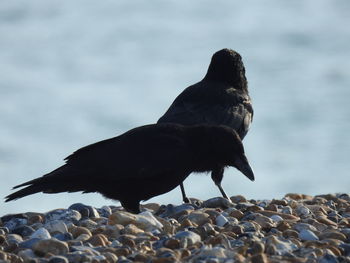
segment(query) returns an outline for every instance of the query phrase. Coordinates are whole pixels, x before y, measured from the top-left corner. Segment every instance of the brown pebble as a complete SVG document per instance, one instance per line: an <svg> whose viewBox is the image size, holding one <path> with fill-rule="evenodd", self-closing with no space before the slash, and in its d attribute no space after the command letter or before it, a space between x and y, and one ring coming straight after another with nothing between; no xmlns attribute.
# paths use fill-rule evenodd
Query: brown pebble
<svg viewBox="0 0 350 263"><path fill-rule="evenodd" d="M239 221L242 217L243 219L244 213L238 210L234 210L228 215L230 216L238 219Z"/></svg>
<svg viewBox="0 0 350 263"><path fill-rule="evenodd" d="M244 233L244 229L243 227L238 225L233 225L229 224L225 226L225 231L230 232L232 232L238 235L242 234Z"/></svg>
<svg viewBox="0 0 350 263"><path fill-rule="evenodd" d="M164 244L165 247L168 248L172 249L176 249L180 248L180 241L176 239L172 238L170 239L168 239Z"/></svg>
<svg viewBox="0 0 350 263"><path fill-rule="evenodd" d="M75 226L71 226L69 229L69 231L73 236L75 238L79 237L80 235L85 234L91 237L92 235L91 231L85 227Z"/></svg>
<svg viewBox="0 0 350 263"><path fill-rule="evenodd" d="M278 206L275 204L270 204L264 209L266 210L273 211L277 212L278 210Z"/></svg>
<svg viewBox="0 0 350 263"><path fill-rule="evenodd" d="M335 239L339 240L344 241L347 239L345 235L343 233L339 232L335 232L331 231L333 232L324 232L319 235L319 237L321 240L326 239Z"/></svg>
<svg viewBox="0 0 350 263"><path fill-rule="evenodd" d="M233 203L236 203L247 202L247 200L244 196L240 195L235 195L237 196L231 196L230 199Z"/></svg>
<svg viewBox="0 0 350 263"><path fill-rule="evenodd" d="M320 216L316 218L317 221L324 224L328 225L337 226L337 224L326 217L324 216Z"/></svg>
<svg viewBox="0 0 350 263"><path fill-rule="evenodd" d="M266 255L267 254L260 253L262 254L257 254L252 256L250 259L252 263L268 263L269 261Z"/></svg>
<svg viewBox="0 0 350 263"><path fill-rule="evenodd" d="M281 231L284 231L291 228L290 224L288 222L284 221L281 221L277 223L277 227L276 228Z"/></svg>
<svg viewBox="0 0 350 263"><path fill-rule="evenodd" d="M27 224L30 225L37 223L43 223L44 221L44 217L38 214L34 215L33 215L28 218L28 220Z"/></svg>
<svg viewBox="0 0 350 263"><path fill-rule="evenodd" d="M144 254L140 253L138 254L134 257L134 261L137 262L150 262L151 258L151 256Z"/></svg>
<svg viewBox="0 0 350 263"><path fill-rule="evenodd" d="M129 255L131 253L129 249L125 248L116 248L115 253L115 255L119 256L117 257L124 256L125 256L125 257Z"/></svg>
<svg viewBox="0 0 350 263"><path fill-rule="evenodd" d="M98 234L91 237L91 238L87 240L91 245L96 246L105 246L109 243L108 239L105 235L101 234Z"/></svg>

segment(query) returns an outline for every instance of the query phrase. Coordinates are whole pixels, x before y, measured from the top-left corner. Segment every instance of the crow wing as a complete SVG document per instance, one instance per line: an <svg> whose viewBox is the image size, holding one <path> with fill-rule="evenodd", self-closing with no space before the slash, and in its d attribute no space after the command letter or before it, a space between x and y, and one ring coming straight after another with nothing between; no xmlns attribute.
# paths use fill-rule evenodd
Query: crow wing
<svg viewBox="0 0 350 263"><path fill-rule="evenodd" d="M179 123L185 125L191 125L203 123L218 125L226 125L236 130L242 139L244 138L248 131L253 117L253 109L249 95L224 84L209 82L204 80L196 84L185 89L175 100L164 115L158 120L158 123Z"/></svg>

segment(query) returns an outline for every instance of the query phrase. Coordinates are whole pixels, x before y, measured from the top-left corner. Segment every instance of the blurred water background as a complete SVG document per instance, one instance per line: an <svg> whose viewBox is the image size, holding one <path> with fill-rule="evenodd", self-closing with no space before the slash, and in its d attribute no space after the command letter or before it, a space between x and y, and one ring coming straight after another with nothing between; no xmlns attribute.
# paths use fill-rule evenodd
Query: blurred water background
<svg viewBox="0 0 350 263"><path fill-rule="evenodd" d="M281 198L287 191L311 194L349 192L350 114L350 15L350 0L240 1L149 1L31 0L1 1L0 10L0 188L1 198L9 194L12 186L42 175L63 164L62 159L78 148L94 142L120 134L134 127L155 122L183 89L203 78L213 53L225 47L237 50L243 56L255 111L254 122L244 142L247 154L256 175L256 181L252 183L240 173L232 168L226 171L223 186L229 195L241 194L254 199ZM38 194L13 202L0 204L0 213L38 211L42 212L80 202L98 207L116 203L97 194ZM192 175L184 182L189 196L204 199L220 195L208 175ZM179 204L182 199L179 188L149 201Z"/></svg>

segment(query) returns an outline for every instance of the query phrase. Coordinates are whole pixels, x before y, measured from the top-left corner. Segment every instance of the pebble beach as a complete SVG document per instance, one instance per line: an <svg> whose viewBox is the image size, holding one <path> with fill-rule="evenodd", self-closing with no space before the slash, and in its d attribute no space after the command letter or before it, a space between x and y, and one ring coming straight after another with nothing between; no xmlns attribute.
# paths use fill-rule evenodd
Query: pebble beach
<svg viewBox="0 0 350 263"><path fill-rule="evenodd" d="M299 194L286 194L282 199L264 200L250 200L242 196L232 196L231 201L218 197L203 201L191 198L191 204L171 205L163 205L155 203L147 203L142 205L143 212L137 215L126 212L121 206L105 206L97 208L79 203L73 204L68 208L49 211L45 213L25 212L19 214L3 215L0 222L0 262L18 263L23 262L40 263L97 262L111 263L146 262L164 263L171 262L198 262L217 263L250 262L254 263L275 262L316 262L325 263L350 262L350 196L346 194L329 194L314 196Z"/></svg>

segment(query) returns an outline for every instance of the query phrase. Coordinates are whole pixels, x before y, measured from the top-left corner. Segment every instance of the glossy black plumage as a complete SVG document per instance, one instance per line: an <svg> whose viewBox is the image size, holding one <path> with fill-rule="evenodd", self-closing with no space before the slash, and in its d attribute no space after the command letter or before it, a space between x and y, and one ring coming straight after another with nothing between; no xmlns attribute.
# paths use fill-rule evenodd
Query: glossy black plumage
<svg viewBox="0 0 350 263"><path fill-rule="evenodd" d="M248 131L253 118L253 110L251 100L248 91L247 80L245 74L245 69L240 55L235 51L228 49L222 49L214 54L212 58L206 75L203 80L187 88L177 97L163 116L158 121L158 123L177 123L185 125L207 124L216 125L224 125L232 128L236 130L242 140ZM221 186L221 181L223 177L223 168L218 168L212 174L212 179L219 188L223 196L227 198ZM184 189L183 184L180 184L184 201L188 202Z"/></svg>
<svg viewBox="0 0 350 263"><path fill-rule="evenodd" d="M81 191L85 193L92 192L98 192L108 198L119 200L126 210L136 213L140 212L139 202L169 191L177 186L192 172L200 172L211 171L219 166L234 166L249 177L254 177L253 173L244 154L244 149L239 137L235 131L226 127L202 125L196 126L185 126L174 124L154 124L135 128L119 136L86 146L78 150L66 158L66 164L43 176L16 186L14 188L24 187L24 188L6 197L6 202L39 192L48 193L71 192Z"/></svg>

